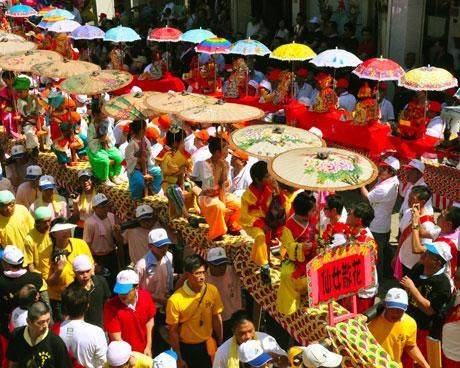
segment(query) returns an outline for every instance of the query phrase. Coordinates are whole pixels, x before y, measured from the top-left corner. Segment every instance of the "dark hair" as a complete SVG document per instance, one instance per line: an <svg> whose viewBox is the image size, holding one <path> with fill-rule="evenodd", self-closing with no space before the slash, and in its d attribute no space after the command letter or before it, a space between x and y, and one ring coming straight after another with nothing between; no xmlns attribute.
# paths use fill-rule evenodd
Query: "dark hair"
<svg viewBox="0 0 460 368"><path fill-rule="evenodd" d="M426 202L431 198L432 194L432 192L430 188L426 186L421 185L417 185L412 187L411 192L412 193L417 196L417 199Z"/></svg>
<svg viewBox="0 0 460 368"><path fill-rule="evenodd" d="M309 192L303 191L296 195L296 196L293 202L293 207L296 215L305 216L315 207L315 201L314 197L311 196Z"/></svg>
<svg viewBox="0 0 460 368"><path fill-rule="evenodd" d="M355 217L357 217L361 219L363 227L368 227L374 218L374 210L370 204L366 202L361 202L352 206L353 213Z"/></svg>
<svg viewBox="0 0 460 368"><path fill-rule="evenodd" d="M222 150L222 146L223 147L227 144L225 140L221 138L215 137L211 137L208 141L208 148L211 154L213 154Z"/></svg>
<svg viewBox="0 0 460 368"><path fill-rule="evenodd" d="M459 227L460 225L460 208L458 207L450 207L447 211L446 215L445 216L445 220L452 223L453 229L455 229Z"/></svg>
<svg viewBox="0 0 460 368"><path fill-rule="evenodd" d="M356 25L352 22L347 22L344 26L344 28L346 28L353 34L357 33L356 32Z"/></svg>
<svg viewBox="0 0 460 368"><path fill-rule="evenodd" d="M183 262L183 266L184 272L192 273L198 269L199 268L203 266L207 269L207 264L205 260L200 256L196 254L194 254L186 257Z"/></svg>
<svg viewBox="0 0 460 368"><path fill-rule="evenodd" d="M71 318L75 318L83 316L87 310L89 305L89 298L88 294L86 290L77 286L71 286L64 290L61 296L62 306L63 312Z"/></svg>
<svg viewBox="0 0 460 368"><path fill-rule="evenodd" d="M365 32L371 33L371 29L368 27L363 27L361 31L362 33Z"/></svg>
<svg viewBox="0 0 460 368"><path fill-rule="evenodd" d="M182 129L175 133L174 133L170 131L167 131L166 136L166 142L168 146L172 146L176 143L180 143L184 138L184 132Z"/></svg>
<svg viewBox="0 0 460 368"><path fill-rule="evenodd" d="M246 322L252 322L245 310L238 310L232 314L230 321L231 321L231 327L232 331L235 331L238 327L240 325Z"/></svg>
<svg viewBox="0 0 460 368"><path fill-rule="evenodd" d="M38 292L36 288L33 284L25 284L17 293L17 303L20 308L25 310L29 308L36 299L38 294Z"/></svg>
<svg viewBox="0 0 460 368"><path fill-rule="evenodd" d="M336 209L337 213L342 213L344 206L343 201L341 197L337 195L329 195L326 200L326 203L327 207L329 210Z"/></svg>
<svg viewBox="0 0 460 368"><path fill-rule="evenodd" d="M255 163L254 163L250 169L250 174L252 181L262 181L265 176L266 176L268 172L267 163L264 161L259 161Z"/></svg>
<svg viewBox="0 0 460 368"><path fill-rule="evenodd" d="M41 301L36 301L32 303L28 309L28 314L27 318L32 322L36 321L36 320L42 316L50 313L50 307L45 302Z"/></svg>
<svg viewBox="0 0 460 368"><path fill-rule="evenodd" d="M146 127L146 123L145 120L144 120L137 119L132 122L131 122L129 126L130 128L130 133L134 134L138 134L141 130L142 129Z"/></svg>
<svg viewBox="0 0 460 368"><path fill-rule="evenodd" d="M338 28L337 24L338 23L334 21L330 21L329 24L336 32Z"/></svg>

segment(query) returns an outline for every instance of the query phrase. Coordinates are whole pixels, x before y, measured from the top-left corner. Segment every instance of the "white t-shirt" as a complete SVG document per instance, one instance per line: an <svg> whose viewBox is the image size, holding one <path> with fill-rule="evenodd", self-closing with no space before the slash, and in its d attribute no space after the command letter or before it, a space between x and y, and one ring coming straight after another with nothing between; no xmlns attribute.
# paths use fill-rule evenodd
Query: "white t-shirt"
<svg viewBox="0 0 460 368"><path fill-rule="evenodd" d="M17 328L22 327L27 325L27 321L28 311L20 308L21 307L17 307L12 311L10 322L13 327L13 328Z"/></svg>
<svg viewBox="0 0 460 368"><path fill-rule="evenodd" d="M382 123L395 120L393 104L388 100L385 98L383 98L379 105L380 107L380 116L381 114L380 120Z"/></svg>
<svg viewBox="0 0 460 368"><path fill-rule="evenodd" d="M341 93L338 99L339 103L339 107L344 109L350 112L354 111L357 101L355 97L347 91L346 91L342 93Z"/></svg>
<svg viewBox="0 0 460 368"><path fill-rule="evenodd" d="M442 331L442 349L445 356L451 360L458 362L460 361L460 338L459 340L460 332L460 316L457 315L454 320L444 324ZM460 291L457 291L455 303L457 307L460 303Z"/></svg>
<svg viewBox="0 0 460 368"><path fill-rule="evenodd" d="M107 342L104 331L99 327L88 323L83 320L67 320L62 323L60 327L60 331L59 335L65 343L68 349L72 352L74 356L80 364L88 368L102 368L106 362Z"/></svg>
<svg viewBox="0 0 460 368"><path fill-rule="evenodd" d="M370 203L374 210L374 218L369 227L372 232L381 233L386 233L390 231L391 227L391 214L397 198L399 183L397 176L394 176L377 184L369 193L368 198Z"/></svg>
<svg viewBox="0 0 460 368"><path fill-rule="evenodd" d="M426 182L424 180L422 176L414 185L413 183L413 185L409 183L404 186L400 185L400 195L404 197L404 199L400 209L400 215L402 216L407 209L409 208L408 203L410 193L413 186L427 186ZM430 197L430 199L425 205L425 213L429 215L431 215L434 213L432 205L432 200Z"/></svg>
<svg viewBox="0 0 460 368"><path fill-rule="evenodd" d="M252 179L250 175L250 169L257 160L252 160L250 159L240 172L235 176L233 174L233 168L231 168L231 175L232 179L231 183L230 192L240 197L241 197L244 192L249 186L252 182Z"/></svg>
<svg viewBox="0 0 460 368"><path fill-rule="evenodd" d="M283 356L287 356L286 352L282 349L273 337L265 333L261 332L256 332L257 338L261 343L263 348L264 348L264 352L273 353ZM213 364L213 368L227 368L227 364L229 359L231 344L232 346L232 339L235 337L231 337L231 338L225 341L217 350L214 359Z"/></svg>

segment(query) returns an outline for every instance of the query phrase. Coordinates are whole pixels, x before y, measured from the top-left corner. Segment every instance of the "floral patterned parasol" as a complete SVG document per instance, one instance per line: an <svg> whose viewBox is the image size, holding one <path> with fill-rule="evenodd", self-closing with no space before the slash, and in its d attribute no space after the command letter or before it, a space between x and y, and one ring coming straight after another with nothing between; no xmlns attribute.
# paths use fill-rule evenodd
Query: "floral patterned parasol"
<svg viewBox="0 0 460 368"><path fill-rule="evenodd" d="M161 93L151 91L153 92L131 93L115 97L104 103L102 110L105 114L118 120L124 120L145 119L157 114L145 104L147 98L161 95Z"/></svg>
<svg viewBox="0 0 460 368"><path fill-rule="evenodd" d="M237 130L232 133L230 137L232 145L233 145L244 151L249 155L265 160L274 157L279 154L297 148L325 147L325 142L309 131L299 128L289 126L272 124L259 124L245 127Z"/></svg>
<svg viewBox="0 0 460 368"><path fill-rule="evenodd" d="M88 62L75 60L64 60L62 61L54 61L38 64L32 66L31 71L37 75L52 78L57 78L61 79L68 78L72 76L84 73L89 73L94 72L100 70L100 67L98 65Z"/></svg>
<svg viewBox="0 0 460 368"><path fill-rule="evenodd" d="M133 76L128 72L116 70L102 70L97 72L76 75L67 79L60 84L61 90L70 94L79 94L94 95L109 92L120 89L131 83Z"/></svg>
<svg viewBox="0 0 460 368"><path fill-rule="evenodd" d="M361 78L372 80L380 81L384 81L399 80L405 73L403 68L398 64L392 60L381 57L379 58L373 58L366 60L358 66L353 71L354 74Z"/></svg>
<svg viewBox="0 0 460 368"><path fill-rule="evenodd" d="M39 63L52 62L58 62L63 60L63 57L58 53L53 51L43 50L32 50L24 53L9 55L4 56L0 57L0 67L5 70L19 72L30 72L33 66Z"/></svg>
<svg viewBox="0 0 460 368"><path fill-rule="evenodd" d="M430 66L413 69L406 73L399 81L399 85L408 89L418 91L443 91L458 86L458 81L450 72L444 69Z"/></svg>
<svg viewBox="0 0 460 368"><path fill-rule="evenodd" d="M25 41L27 42L21 41L13 41L5 39L0 39L0 56L9 55L28 51L33 50L37 48L37 44L36 44L32 42Z"/></svg>
<svg viewBox="0 0 460 368"><path fill-rule="evenodd" d="M153 96L146 99L146 103L150 108L159 113L166 114L176 114L188 109L206 104L215 104L218 100L215 98L199 94L185 93L173 92L169 92L158 95Z"/></svg>
<svg viewBox="0 0 460 368"><path fill-rule="evenodd" d="M295 188L301 188L309 190L317 190L340 191L356 189L365 185L375 180L377 176L378 172L376 165L366 157L346 150L333 148L301 148L282 153L274 158L269 165L270 172L277 180Z"/></svg>
<svg viewBox="0 0 460 368"><path fill-rule="evenodd" d="M0 30L0 40L11 41L17 41L24 42L26 41L25 38L19 35L12 33L6 31Z"/></svg>

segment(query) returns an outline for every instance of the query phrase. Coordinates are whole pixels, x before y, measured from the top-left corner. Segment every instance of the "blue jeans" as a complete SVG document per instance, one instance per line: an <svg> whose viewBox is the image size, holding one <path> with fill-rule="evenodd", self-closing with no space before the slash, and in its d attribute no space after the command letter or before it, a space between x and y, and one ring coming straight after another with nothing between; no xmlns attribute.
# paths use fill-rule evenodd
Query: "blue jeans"
<svg viewBox="0 0 460 368"><path fill-rule="evenodd" d="M131 199L139 199L143 198L144 193L144 189L145 183L143 174L136 168L129 177L129 188L131 195ZM153 177L153 181L151 183L151 188L154 193L158 193L161 189L161 185L163 180L161 169L157 166L153 166L148 169L148 173Z"/></svg>

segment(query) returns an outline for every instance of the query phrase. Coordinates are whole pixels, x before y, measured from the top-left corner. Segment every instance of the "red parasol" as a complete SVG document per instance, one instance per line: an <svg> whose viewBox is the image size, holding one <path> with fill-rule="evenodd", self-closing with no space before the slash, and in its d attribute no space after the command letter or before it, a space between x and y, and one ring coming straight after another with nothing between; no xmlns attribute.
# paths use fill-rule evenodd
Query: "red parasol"
<svg viewBox="0 0 460 368"><path fill-rule="evenodd" d="M167 27L157 28L153 29L148 36L148 41L165 42L179 42L181 39L182 32L178 29L166 26Z"/></svg>
<svg viewBox="0 0 460 368"><path fill-rule="evenodd" d="M402 67L398 64L392 60L381 57L379 58L372 58L365 61L356 67L353 71L358 77L366 79L380 81L384 81L399 80L405 73Z"/></svg>

